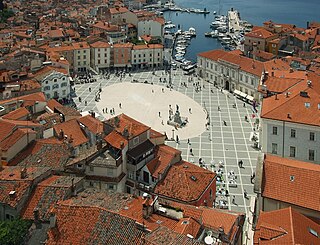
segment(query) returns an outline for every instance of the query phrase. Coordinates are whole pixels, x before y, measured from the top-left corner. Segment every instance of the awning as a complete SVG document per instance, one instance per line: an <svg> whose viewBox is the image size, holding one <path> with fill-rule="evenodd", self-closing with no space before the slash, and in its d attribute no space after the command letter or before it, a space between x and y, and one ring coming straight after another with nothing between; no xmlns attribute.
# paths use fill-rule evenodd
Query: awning
<svg viewBox="0 0 320 245"><path fill-rule="evenodd" d="M234 94L239 95L240 95L241 92L240 91L235 89L233 92Z"/></svg>
<svg viewBox="0 0 320 245"><path fill-rule="evenodd" d="M246 99L252 102L253 102L254 99L255 98L249 95L247 95Z"/></svg>

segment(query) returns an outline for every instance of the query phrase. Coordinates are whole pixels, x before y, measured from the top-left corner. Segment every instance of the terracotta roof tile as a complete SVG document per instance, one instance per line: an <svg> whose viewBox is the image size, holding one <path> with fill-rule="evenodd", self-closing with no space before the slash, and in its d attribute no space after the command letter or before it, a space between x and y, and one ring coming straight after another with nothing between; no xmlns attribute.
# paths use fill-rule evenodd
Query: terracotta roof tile
<svg viewBox="0 0 320 245"><path fill-rule="evenodd" d="M319 96L320 92L320 80L315 79L311 79L312 81L312 85L313 86L309 87L306 80L300 82L290 88L283 93L276 96L269 97L263 100L262 105L261 117L276 120L292 122L303 124L311 125L320 126L320 112L319 108L320 100ZM301 96L301 92L306 93L306 96L302 95ZM308 107L306 103L310 103ZM291 105L295 105L294 107Z"/></svg>
<svg viewBox="0 0 320 245"><path fill-rule="evenodd" d="M77 245L78 244L93 244L98 242L100 244L124 244L133 245L140 244L143 232L138 230L135 225L135 221L117 214L98 207L87 207L63 205L61 204L56 209L56 217L57 219L56 228L49 230L47 243L48 245L59 244L64 244L68 243Z"/></svg>
<svg viewBox="0 0 320 245"><path fill-rule="evenodd" d="M128 138L130 139L135 137L145 132L151 128L147 126L124 114L121 114L117 116L112 118L105 122L107 123L113 127L118 133L123 134L124 130L126 129L128 132L129 136Z"/></svg>
<svg viewBox="0 0 320 245"><path fill-rule="evenodd" d="M62 105L54 99L50 99L47 103L47 105L53 112L54 110L54 109L58 107L62 107L64 105Z"/></svg>
<svg viewBox="0 0 320 245"><path fill-rule="evenodd" d="M320 192L320 165L300 161L286 158L282 158L277 156L266 154L264 165L264 174L262 188L262 196L268 198L277 200L313 210L320 211L320 198L319 200Z"/></svg>
<svg viewBox="0 0 320 245"><path fill-rule="evenodd" d="M84 132L79 124L76 119L72 119L70 120L54 126L54 130L57 136L58 135L59 135L62 129L63 135L67 136L69 140L72 138L72 140L71 144L74 146L78 146L82 144L87 143L89 140L86 136Z"/></svg>
<svg viewBox="0 0 320 245"><path fill-rule="evenodd" d="M320 237L311 234L311 229L318 234L320 234L320 225L296 211L290 207L283 209L267 212L261 212L257 223L255 232L254 237L254 244L310 244L320 244Z"/></svg>
<svg viewBox="0 0 320 245"><path fill-rule="evenodd" d="M106 136L105 136L104 140L109 144L115 148L120 149L121 149L127 145L128 144L128 140L125 138L119 133L115 131L112 131L111 133Z"/></svg>
<svg viewBox="0 0 320 245"><path fill-rule="evenodd" d="M99 120L98 119L91 116L92 115L86 115L88 116L84 116L78 119L78 121L87 127L89 131L90 131L94 134L99 134L103 133L103 123Z"/></svg>
<svg viewBox="0 0 320 245"><path fill-rule="evenodd" d="M154 178L159 178L158 173L163 174L166 168L168 168L171 163L172 165L172 161L177 155L181 155L181 151L177 150L176 149L166 145L160 145L155 147L155 158L149 162L146 165L149 171Z"/></svg>
<svg viewBox="0 0 320 245"><path fill-rule="evenodd" d="M43 181L39 183L35 189L30 197L28 202L25 207L22 213L22 218L34 220L34 210L39 210L39 216L40 220L44 220L48 221L50 216L49 215L53 207L55 207L57 202L65 199L71 197L71 190L72 182L75 186L82 178L70 176L58 176L54 175Z"/></svg>
<svg viewBox="0 0 320 245"><path fill-rule="evenodd" d="M54 138L50 138L46 139L37 139L31 143L13 159L9 163L9 165L32 166L47 167L51 167L54 169L60 169L64 167L68 160L70 155L70 152L66 144L59 140Z"/></svg>
<svg viewBox="0 0 320 245"><path fill-rule="evenodd" d="M155 193L171 198L172 198L186 202L190 202L198 200L206 189L215 178L216 174L188 162L181 161L171 166L165 178L156 185L155 189Z"/></svg>
<svg viewBox="0 0 320 245"><path fill-rule="evenodd" d="M31 129L25 128L18 128L11 133L7 138L0 142L0 148L1 150L6 151L8 150L14 145L22 138L28 134L30 135L32 134L36 134L36 132Z"/></svg>
<svg viewBox="0 0 320 245"><path fill-rule="evenodd" d="M26 117L31 114L30 113L25 107L21 107L17 109L8 113L1 118L5 119L14 120L19 120L24 117Z"/></svg>
<svg viewBox="0 0 320 245"><path fill-rule="evenodd" d="M275 36L273 37L277 37L277 35L273 34L273 33L266 30L262 28L261 29L257 29L246 34L244 35L247 37L251 37L256 38L265 39Z"/></svg>
<svg viewBox="0 0 320 245"><path fill-rule="evenodd" d="M38 92L36 93L35 93L18 97L12 98L13 99L4 100L0 101L0 105L3 105L7 103L21 100L24 101L31 101L35 102L37 101L44 102L47 100L42 92Z"/></svg>

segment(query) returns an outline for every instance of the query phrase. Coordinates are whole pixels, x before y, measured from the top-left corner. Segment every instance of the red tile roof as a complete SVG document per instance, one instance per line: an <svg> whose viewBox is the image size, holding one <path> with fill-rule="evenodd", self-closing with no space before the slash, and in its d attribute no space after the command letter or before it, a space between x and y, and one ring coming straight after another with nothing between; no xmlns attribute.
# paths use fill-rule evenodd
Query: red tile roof
<svg viewBox="0 0 320 245"><path fill-rule="evenodd" d="M277 156L266 154L263 170L264 172L262 184L262 195L263 197L272 199L299 206L313 210L320 211L320 165L286 158L282 158Z"/></svg>
<svg viewBox="0 0 320 245"><path fill-rule="evenodd" d="M149 171L154 178L159 178L158 174L163 174L165 170L169 167L169 164L172 164L173 159L179 155L181 155L181 151L177 150L176 149L166 145L159 145L155 147L155 158L146 164L147 167Z"/></svg>
<svg viewBox="0 0 320 245"><path fill-rule="evenodd" d="M198 200L202 195L212 181L215 181L216 174L212 172L185 161L181 161L171 166L165 178L156 185L155 189L155 193L177 200L180 200L186 202L190 202Z"/></svg>
<svg viewBox="0 0 320 245"><path fill-rule="evenodd" d="M94 134L99 134L103 133L103 123L99 120L95 118L94 119L91 115L87 115L78 119L79 122L87 127L89 131L90 131Z"/></svg>
<svg viewBox="0 0 320 245"><path fill-rule="evenodd" d="M255 38L266 39L272 37L276 37L278 36L262 28L261 29L257 29L246 34L245 33L245 37L251 37Z"/></svg>
<svg viewBox="0 0 320 245"><path fill-rule="evenodd" d="M316 126L320 126L320 112L319 108L320 102L320 80L312 79L312 85L313 86L309 87L306 80L296 84L297 85L290 87L285 93L270 97L263 100L262 105L261 117L264 118L282 121L292 122L302 124L312 125ZM307 93L307 96L301 96L301 91ZM306 103L310 103L310 106L306 106Z"/></svg>
<svg viewBox="0 0 320 245"><path fill-rule="evenodd" d="M127 145L128 144L128 140L125 138L119 133L115 131L112 131L111 133L106 136L105 136L104 140L109 144L115 148L120 149L121 149Z"/></svg>
<svg viewBox="0 0 320 245"><path fill-rule="evenodd" d="M289 207L288 208L267 212L261 211L256 228L254 236L254 244L272 244L276 245L289 244L320 244L320 225L296 211L293 208ZM310 229L316 232L318 236L313 235Z"/></svg>
<svg viewBox="0 0 320 245"><path fill-rule="evenodd" d="M22 118L26 117L31 114L30 113L25 107L21 107L17 109L8 113L1 118L5 119L20 120Z"/></svg>
<svg viewBox="0 0 320 245"><path fill-rule="evenodd" d="M84 132L81 128L79 124L76 119L72 119L70 120L54 126L54 131L58 137L62 129L64 136L65 134L68 138L69 141L71 137L72 138L72 142L71 144L75 147L88 142L89 141Z"/></svg>
<svg viewBox="0 0 320 245"><path fill-rule="evenodd" d="M238 65L240 69L244 71L257 76L261 76L262 72L264 69L264 65L262 62L254 60L244 56L229 52L228 52L221 50L213 50L209 51L198 54L198 56L206 58L212 60L219 61L219 60L227 62L233 64Z"/></svg>
<svg viewBox="0 0 320 245"><path fill-rule="evenodd" d="M75 186L82 178L70 176L58 176L54 175L45 180L38 184L36 188L33 192L29 199L29 200L21 214L22 218L34 220L34 210L39 210L39 216L40 220L49 220L49 214L53 207L55 207L57 202L65 199L71 197L71 190L72 182Z"/></svg>
<svg viewBox="0 0 320 245"><path fill-rule="evenodd" d="M25 128L18 128L11 133L7 138L0 142L0 148L2 151L6 151L10 149L13 146L21 139L28 134L30 135L32 134L36 134L36 132L31 129Z"/></svg>
<svg viewBox="0 0 320 245"><path fill-rule="evenodd" d="M13 98L6 100L4 100L0 101L0 105L2 105L11 102L20 101L18 100L27 101L31 101L35 102L37 101L44 102L47 100L42 92L38 92L36 93L35 93L18 97Z"/></svg>
<svg viewBox="0 0 320 245"><path fill-rule="evenodd" d="M151 128L147 126L124 114L121 114L117 116L112 118L107 121L106 122L112 126L118 133L123 134L123 133L125 129L128 130L129 136L128 138L131 139L145 132Z"/></svg>
<svg viewBox="0 0 320 245"><path fill-rule="evenodd" d="M74 244L74 245L99 243L100 244L125 244L132 245L141 244L141 240L143 232L137 229L134 220L122 216L98 207L74 206L64 205L60 204L55 210L56 216L56 228L49 230L47 243L48 245L67 244Z"/></svg>
<svg viewBox="0 0 320 245"><path fill-rule="evenodd" d="M50 99L47 103L47 105L53 112L54 110L54 109L59 107L63 107L63 105L62 105L54 99Z"/></svg>
<svg viewBox="0 0 320 245"><path fill-rule="evenodd" d="M55 138L50 138L46 139L37 139L31 143L13 159L9 163L9 165L14 166L12 165L29 166L50 167L54 169L63 169L69 158L70 152L67 146L64 142L59 140Z"/></svg>
<svg viewBox="0 0 320 245"><path fill-rule="evenodd" d="M22 180L16 181L10 181L0 180L0 203L9 205L11 207L16 208L17 205L21 203L19 202L22 201L23 196L27 195L28 194L31 183L30 181L20 181ZM13 192L14 193L10 196L9 192Z"/></svg>
<svg viewBox="0 0 320 245"><path fill-rule="evenodd" d="M98 41L97 42L91 43L90 46L94 48L110 48L111 46L108 42Z"/></svg>
<svg viewBox="0 0 320 245"><path fill-rule="evenodd" d="M283 78L268 76L264 82L263 84L265 85L267 90L271 92L279 93L283 93L284 92L293 86L302 81L301 79L289 78ZM264 87L259 85L259 90L261 91L263 88Z"/></svg>

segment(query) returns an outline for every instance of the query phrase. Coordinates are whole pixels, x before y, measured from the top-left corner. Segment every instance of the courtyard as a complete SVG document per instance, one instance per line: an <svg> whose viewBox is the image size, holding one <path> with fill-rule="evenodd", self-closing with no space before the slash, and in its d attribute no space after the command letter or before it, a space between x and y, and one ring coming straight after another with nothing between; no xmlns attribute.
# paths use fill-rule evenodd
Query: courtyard
<svg viewBox="0 0 320 245"><path fill-rule="evenodd" d="M94 110L100 119L106 119L118 114L124 113L161 132L166 132L169 139L173 138L175 140L167 140L167 144L180 150L184 160L200 165L221 175L221 184L217 183L217 190L222 192L217 197L216 208L223 204L228 209L249 214L250 199L254 194L250 176L254 173L258 150L254 148L250 138L253 131L253 125L256 118L252 118L253 110L251 105L247 104L226 91L222 91L211 84L197 77L184 75L182 69L172 70L172 89L169 88L169 75L162 71L143 71L122 77L111 74L110 78L100 75L96 75L97 82L80 84L75 85L75 100L78 110L85 111ZM177 104L182 116L188 117L189 122L185 128L175 130L172 126L167 125L169 104L175 112ZM96 96L101 89L100 100L96 101ZM242 167L237 163L241 160L244 162ZM110 115L110 109L114 109L114 114ZM230 194L225 198L225 190ZM179 135L179 142L176 141L176 135ZM247 198L243 195L247 192ZM247 115L248 121L244 120Z"/></svg>

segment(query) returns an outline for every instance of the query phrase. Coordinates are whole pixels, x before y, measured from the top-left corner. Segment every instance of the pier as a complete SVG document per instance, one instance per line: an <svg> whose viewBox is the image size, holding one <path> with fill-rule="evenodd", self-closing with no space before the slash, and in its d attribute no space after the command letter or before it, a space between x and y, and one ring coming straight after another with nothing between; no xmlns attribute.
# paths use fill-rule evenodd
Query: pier
<svg viewBox="0 0 320 245"><path fill-rule="evenodd" d="M236 10L230 9L232 10L228 11L228 26L229 32L239 32L242 28L240 21L240 16L238 11Z"/></svg>

